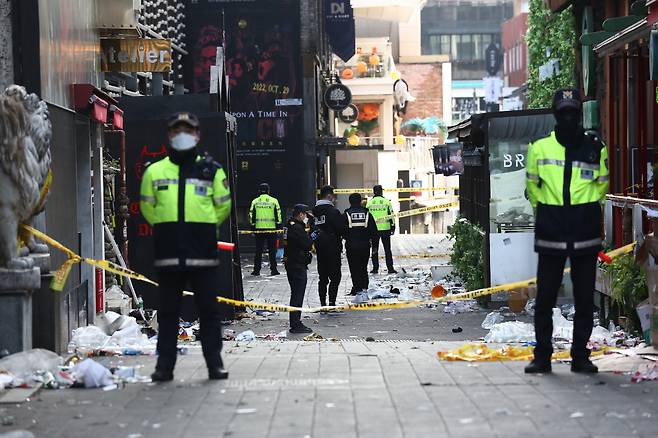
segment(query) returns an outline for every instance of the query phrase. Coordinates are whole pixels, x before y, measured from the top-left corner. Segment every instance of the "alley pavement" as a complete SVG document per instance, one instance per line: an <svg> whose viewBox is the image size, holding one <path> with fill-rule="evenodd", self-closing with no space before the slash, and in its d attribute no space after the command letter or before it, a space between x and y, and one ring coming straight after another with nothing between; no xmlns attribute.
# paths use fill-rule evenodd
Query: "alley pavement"
<svg viewBox="0 0 658 438"><path fill-rule="evenodd" d="M288 335L287 340L257 340L249 342L226 341L223 354L231 379L224 381L208 382L199 346L191 345L187 354L179 356L175 381L163 384L130 384L112 391L75 389L39 391L29 402L18 405L0 405L0 434L24 429L38 437L376 437L518 437L541 436L588 437L655 436L658 429L658 383L631 384L629 376L612 374L588 376L571 374L568 365L554 364L553 375L525 376L522 361L475 363L438 361L437 352L462 345L466 340L477 340L486 333L480 326L486 310L453 315L442 312L444 306L383 311L351 312L340 315L306 315L304 322L327 340L305 342L301 336ZM447 262L448 242L441 236L394 236L395 265L410 270ZM287 303L288 291L285 276L249 278L252 266L245 266L245 296L249 300ZM238 333L250 329L260 336L279 333L287 328L287 314L252 315L226 327ZM155 357L101 357L96 359L107 365L137 365L142 375L151 373ZM305 305L319 305L315 267L311 267ZM351 281L345 268L340 293L343 301ZM429 290L416 290L414 294L429 296ZM381 283L388 281L384 275L374 278Z"/></svg>

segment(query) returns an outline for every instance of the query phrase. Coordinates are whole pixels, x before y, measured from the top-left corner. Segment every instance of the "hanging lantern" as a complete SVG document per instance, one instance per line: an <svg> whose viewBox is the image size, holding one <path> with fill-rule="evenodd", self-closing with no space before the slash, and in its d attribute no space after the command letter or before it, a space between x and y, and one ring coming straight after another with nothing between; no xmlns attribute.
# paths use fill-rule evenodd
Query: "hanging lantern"
<svg viewBox="0 0 658 438"><path fill-rule="evenodd" d="M367 72L368 68L366 63L362 61L359 61L356 66L357 72L360 74L364 74Z"/></svg>
<svg viewBox="0 0 658 438"><path fill-rule="evenodd" d="M341 76L342 78L347 80L352 79L353 79L354 75L354 71L350 68L346 68L342 71Z"/></svg>

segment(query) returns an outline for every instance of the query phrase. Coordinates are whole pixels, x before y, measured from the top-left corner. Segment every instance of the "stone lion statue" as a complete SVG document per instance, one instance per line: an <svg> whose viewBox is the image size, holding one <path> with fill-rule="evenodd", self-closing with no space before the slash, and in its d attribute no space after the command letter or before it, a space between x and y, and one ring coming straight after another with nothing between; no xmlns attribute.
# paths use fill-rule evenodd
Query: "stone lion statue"
<svg viewBox="0 0 658 438"><path fill-rule="evenodd" d="M34 94L28 94L22 86L11 85L0 96L0 266L12 269L25 269L31 267L31 260L19 257L18 237L20 224L31 224L34 217L43 210L47 191L44 187L49 176L51 161L50 143L52 134L52 127L47 106ZM48 251L47 245L37 244L32 236L26 236L22 237L31 253L43 253Z"/></svg>

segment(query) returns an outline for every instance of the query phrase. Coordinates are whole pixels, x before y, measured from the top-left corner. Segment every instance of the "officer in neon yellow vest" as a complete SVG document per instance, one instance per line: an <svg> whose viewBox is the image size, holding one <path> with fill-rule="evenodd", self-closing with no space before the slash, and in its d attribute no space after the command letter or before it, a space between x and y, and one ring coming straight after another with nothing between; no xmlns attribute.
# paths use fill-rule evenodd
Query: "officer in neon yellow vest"
<svg viewBox="0 0 658 438"><path fill-rule="evenodd" d="M177 354L177 341L183 289L193 290L200 318L201 330L201 341L210 379L226 379L229 373L224 369L221 354L222 341L220 309L216 299L219 276L217 247L218 227L228 218L231 208L231 197L225 171L209 156L199 157L197 146L200 139L200 123L196 116L187 112L173 114L168 123L168 156L146 167L141 184L141 212L147 222L153 226L154 264L158 274L160 299L158 315L159 328L157 348L158 356L155 372L151 375L153 381L172 381Z"/></svg>
<svg viewBox="0 0 658 438"><path fill-rule="evenodd" d="M376 222L378 230L378 235L372 241L372 249L371 256L373 268L371 273L377 274L379 269L378 251L380 239L384 248L386 262L388 273L397 273L393 265L393 259L391 249L391 237L395 232L395 222L393 218L382 222ZM383 189L381 185L375 185L373 188L374 197L367 202L366 207L376 221L380 218L386 216L394 214L391 201L383 197Z"/></svg>
<svg viewBox="0 0 658 438"><path fill-rule="evenodd" d="M250 207L249 214L250 222L254 231L256 231L255 237L256 249L254 260L254 269L251 275L256 276L260 275L263 245L267 242L271 274L273 276L281 274L277 271L276 254L276 248L277 234L273 233L258 233L258 231L273 231L281 227L282 219L280 204L278 200L269 194L270 189L268 183L263 183L259 185L259 191L260 195L253 200Z"/></svg>
<svg viewBox="0 0 658 438"><path fill-rule="evenodd" d="M552 313L562 281L566 258L570 259L576 313L574 319L571 371L575 372L596 373L598 369L589 359L587 344L592 331L594 306L593 302L597 256L602 247L601 230L602 215L601 206L608 188L607 149L595 133L585 132L581 126L582 108L579 91L575 89L562 89L555 93L553 101L554 116L557 122L554 131L547 136L531 143L528 150L526 183L528 197L536 213L535 226L535 251L539 254L538 271L538 291L535 310L535 327L537 344L534 351L534 359L525 369L525 373L545 373L551 371L552 337Z"/></svg>

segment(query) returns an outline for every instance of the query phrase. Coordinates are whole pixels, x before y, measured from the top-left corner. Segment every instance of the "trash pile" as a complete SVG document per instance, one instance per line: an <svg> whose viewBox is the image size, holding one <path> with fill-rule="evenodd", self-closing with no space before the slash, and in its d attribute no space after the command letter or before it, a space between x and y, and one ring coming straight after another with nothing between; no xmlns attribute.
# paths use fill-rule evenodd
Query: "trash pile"
<svg viewBox="0 0 658 438"><path fill-rule="evenodd" d="M74 355L65 361L55 353L44 349L32 349L7 356L0 360L0 389L23 388L31 388L42 387L48 389L79 388L102 388L106 390L113 390L126 383L147 383L151 381L150 377L140 375L136 366L120 366L108 368L90 358L84 359Z"/></svg>
<svg viewBox="0 0 658 438"><path fill-rule="evenodd" d="M68 352L79 354L83 356L104 355L138 355L143 354L150 355L155 354L156 342L156 337L149 338L142 332L142 328L137 322L135 318L108 311L99 318L97 325L92 325L75 329L68 347Z"/></svg>

